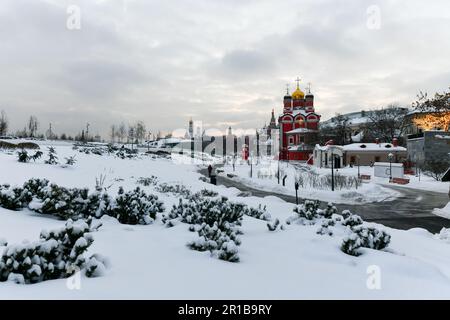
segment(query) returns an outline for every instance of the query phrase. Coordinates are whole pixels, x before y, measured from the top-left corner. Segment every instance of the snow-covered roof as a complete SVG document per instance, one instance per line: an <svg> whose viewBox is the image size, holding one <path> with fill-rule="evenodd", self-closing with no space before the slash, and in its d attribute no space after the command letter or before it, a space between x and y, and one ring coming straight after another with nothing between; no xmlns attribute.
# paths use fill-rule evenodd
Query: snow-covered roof
<svg viewBox="0 0 450 320"><path fill-rule="evenodd" d="M387 143L354 143L347 145L343 146L344 151L366 151L370 152L379 151L407 151L407 149L403 147L400 146L394 147L393 144Z"/></svg>
<svg viewBox="0 0 450 320"><path fill-rule="evenodd" d="M316 130L313 130L305 128L299 128L289 131L285 132L288 134L300 133L317 132Z"/></svg>
<svg viewBox="0 0 450 320"><path fill-rule="evenodd" d="M321 146L318 144L316 144L315 149L323 151L326 151L332 148L333 149L341 149L342 151L343 147L344 146L336 145L329 145Z"/></svg>

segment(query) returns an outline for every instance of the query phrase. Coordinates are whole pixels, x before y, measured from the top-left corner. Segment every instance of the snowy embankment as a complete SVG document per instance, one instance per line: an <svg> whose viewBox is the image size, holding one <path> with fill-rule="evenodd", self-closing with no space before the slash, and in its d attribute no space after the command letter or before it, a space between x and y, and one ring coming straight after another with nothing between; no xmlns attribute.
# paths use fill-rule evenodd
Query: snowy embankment
<svg viewBox="0 0 450 320"><path fill-rule="evenodd" d="M53 280L30 285L20 285L10 282L0 282L0 299L254 299L299 299L330 298L383 299L394 298L419 299L450 298L450 244L422 229L403 231L375 225L391 235L391 242L388 248L382 251L363 249L363 254L357 257L346 255L340 249L342 235L325 236L316 234L318 226L286 225L284 230L269 232L264 221L244 216L242 227L242 244L239 249L240 262L233 263L211 258L210 253L190 250L185 245L195 237L186 224L180 223L169 229L161 223L160 215L152 225L125 225L108 216L103 216L101 229L93 234L95 241L89 249L90 254L98 253L108 258L109 265L104 276L96 278L81 277L80 286L74 287L74 279ZM42 160L35 163L18 163L15 156L0 152L0 183L22 184L30 178L46 178L63 186L94 188L100 175L106 176L105 184L112 195L122 185L127 191L136 188L138 178L155 176L162 182L182 184L195 191L205 188L226 196L232 201L243 202L250 206L265 205L272 218L283 222L292 215L294 206L275 197L258 198L254 197L241 198L237 189L214 186L201 181L197 165L174 163L169 160L143 156L138 159L119 159L111 156L82 155L67 145L56 146L59 159L76 154L77 162L74 166L65 168L43 164ZM26 240L35 241L41 229L51 229L63 226L65 222L25 210L18 212L0 208L0 238L4 238L11 244ZM179 201L179 197L156 191L153 186L141 186L148 192L157 195L165 204L166 212ZM379 270L376 289L370 284L371 270Z"/></svg>
<svg viewBox="0 0 450 320"><path fill-rule="evenodd" d="M450 201L445 207L441 208L436 208L433 210L433 214L449 219L450 219Z"/></svg>

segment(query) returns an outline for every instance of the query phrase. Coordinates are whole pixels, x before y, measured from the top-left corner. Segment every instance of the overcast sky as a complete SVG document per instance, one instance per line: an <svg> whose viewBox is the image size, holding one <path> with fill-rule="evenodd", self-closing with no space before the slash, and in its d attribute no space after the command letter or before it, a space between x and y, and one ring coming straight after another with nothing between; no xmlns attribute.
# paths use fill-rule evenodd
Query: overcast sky
<svg viewBox="0 0 450 320"><path fill-rule="evenodd" d="M88 120L94 133L106 135L112 123L144 121L151 130L171 130L186 126L189 117L203 121L206 126L220 129L230 126L245 129L259 127L269 120L271 109L281 112L286 82L294 88L296 76L300 76L302 89L311 81L317 110L324 120L335 114L378 107L391 103L397 103L409 106L420 89L431 93L447 89L450 83L450 1L412 1L242 0L126 0L70 0L2 0L0 6L0 108L6 111L13 130L23 128L30 114L37 115L43 132L51 121L56 132L78 133ZM68 7L74 4L81 9L81 29L67 29Z"/></svg>

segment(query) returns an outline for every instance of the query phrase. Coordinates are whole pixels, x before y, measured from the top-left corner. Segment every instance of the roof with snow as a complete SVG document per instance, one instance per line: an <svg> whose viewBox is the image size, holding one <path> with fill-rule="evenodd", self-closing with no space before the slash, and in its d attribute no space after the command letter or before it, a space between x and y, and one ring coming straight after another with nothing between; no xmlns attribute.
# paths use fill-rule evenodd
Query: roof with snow
<svg viewBox="0 0 450 320"><path fill-rule="evenodd" d="M305 128L299 128L286 132L287 134L304 133L317 132L317 130L313 130Z"/></svg>
<svg viewBox="0 0 450 320"><path fill-rule="evenodd" d="M389 143L355 143L343 146L343 150L346 151L366 151L370 152L383 151L407 151L407 149L403 147L399 146L395 147L393 144Z"/></svg>

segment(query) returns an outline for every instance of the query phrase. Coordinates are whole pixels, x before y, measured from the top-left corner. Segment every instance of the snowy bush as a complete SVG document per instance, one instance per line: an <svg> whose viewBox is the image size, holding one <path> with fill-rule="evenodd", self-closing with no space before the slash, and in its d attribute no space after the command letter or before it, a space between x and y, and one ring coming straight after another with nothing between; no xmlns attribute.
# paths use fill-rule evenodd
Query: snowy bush
<svg viewBox="0 0 450 320"><path fill-rule="evenodd" d="M148 195L138 187L132 191L126 192L120 186L118 195L108 211L108 214L117 218L121 224L150 224L156 218L156 214L164 211L163 203L159 201L157 196L152 194Z"/></svg>
<svg viewBox="0 0 450 320"><path fill-rule="evenodd" d="M54 165L58 164L58 158L56 154L57 154L55 149L53 148L55 147L48 147L48 160L45 161L46 164Z"/></svg>
<svg viewBox="0 0 450 320"><path fill-rule="evenodd" d="M276 230L280 223L279 219L274 219L276 220L272 223L267 223L267 228L268 226L269 231L276 231Z"/></svg>
<svg viewBox="0 0 450 320"><path fill-rule="evenodd" d="M333 231L329 228L335 225L334 221L330 219L326 219L324 220L323 220L321 225L319 229L318 229L316 233L322 235L327 235L331 236L333 235Z"/></svg>
<svg viewBox="0 0 450 320"><path fill-rule="evenodd" d="M30 199L28 193L23 188L17 187L12 187L8 185L2 185L0 188L0 206L7 209L12 210L19 210L27 206Z"/></svg>
<svg viewBox="0 0 450 320"><path fill-rule="evenodd" d="M220 259L231 262L237 262L239 261L237 245L240 245L240 241L234 233L232 233L230 238L230 232L221 230L216 221L213 226L203 223L197 232L199 236L196 240L192 241L187 244L188 247L194 250L203 251L210 251L212 255L216 255Z"/></svg>
<svg viewBox="0 0 450 320"><path fill-rule="evenodd" d="M24 163L25 163L29 162L30 158L27 151L25 149L21 149L23 150L17 152L18 157L18 161Z"/></svg>
<svg viewBox="0 0 450 320"><path fill-rule="evenodd" d="M36 154L34 154L29 158L32 159L34 162L42 157L43 153L43 152L39 150L34 153Z"/></svg>
<svg viewBox="0 0 450 320"><path fill-rule="evenodd" d="M333 215L338 213L338 211L336 207L331 203L328 203L326 208L322 211L322 214L324 218L331 219Z"/></svg>
<svg viewBox="0 0 450 320"><path fill-rule="evenodd" d="M231 202L225 197L215 198L205 198L195 197L188 200L184 200L180 199L178 206L174 205L168 216L163 217L163 221L169 226L173 225L175 221L181 220L181 221L195 226L190 227L190 231L197 231L199 237L187 244L189 248L200 251L209 251L220 259L232 262L239 261L237 249L241 242L237 235L243 234L239 228L242 223L243 213L246 206L243 204Z"/></svg>
<svg viewBox="0 0 450 320"><path fill-rule="evenodd" d="M191 191L186 187L183 185L177 184L173 185L166 183L162 183L158 185L157 185L155 189L157 191L161 193L171 193L177 195L183 196L184 197L188 197L192 195Z"/></svg>
<svg viewBox="0 0 450 320"><path fill-rule="evenodd" d="M351 214L340 223L345 226L352 227L357 226L363 224L363 221L361 217L357 215Z"/></svg>
<svg viewBox="0 0 450 320"><path fill-rule="evenodd" d="M159 179L155 176L153 175L150 177L146 177L148 178L141 177L137 179L137 183L142 185L145 186L152 186L157 184L158 180Z"/></svg>
<svg viewBox="0 0 450 320"><path fill-rule="evenodd" d="M31 243L7 246L0 259L0 281L5 281L9 280L18 283L26 284L35 283L47 280L65 278L82 269L86 266L85 252L93 242L93 238L91 233L91 227L85 221L79 220L75 222L68 220L63 228L48 232L42 230L39 241Z"/></svg>
<svg viewBox="0 0 450 320"><path fill-rule="evenodd" d="M295 221L297 221L303 224L314 224L315 220L321 217L322 211L323 210L319 209L320 202L316 200L306 200L301 205L295 206L293 210L296 215L287 219L286 223L289 224Z"/></svg>
<svg viewBox="0 0 450 320"><path fill-rule="evenodd" d="M68 157L65 158L66 164L66 165L70 165L71 166L75 164L76 162L75 155Z"/></svg>
<svg viewBox="0 0 450 320"><path fill-rule="evenodd" d="M195 194L198 195L202 197L215 197L219 195L218 193L212 190L204 189L201 190Z"/></svg>
<svg viewBox="0 0 450 320"><path fill-rule="evenodd" d="M262 207L261 203L257 208L251 207L245 207L244 210L244 214L254 218L266 221L270 221L271 219L271 215L267 212L266 207L267 206Z"/></svg>
<svg viewBox="0 0 450 320"><path fill-rule="evenodd" d="M360 225L353 228L351 234L344 238L341 246L341 250L345 253L350 255L357 256L361 254L358 249L362 247L377 250L381 250L387 247L390 242L391 236L385 232L371 227L364 227Z"/></svg>

